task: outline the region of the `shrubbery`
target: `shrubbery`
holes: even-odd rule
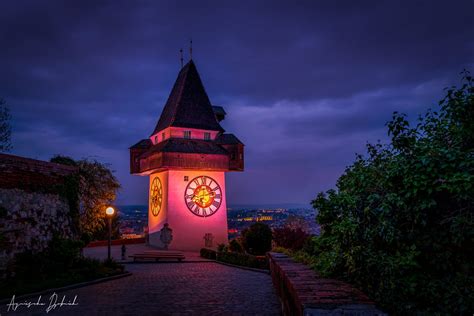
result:
[[[220,261],[231,264],[248,267],[260,269],[268,269],[268,259],[264,256],[255,256],[247,254],[242,253],[230,252],[217,252],[217,260]]]
[[[204,248],[203,247],[200,251],[200,255],[201,257],[213,260],[216,260],[216,251],[210,249]]]
[[[243,247],[241,245],[238,240],[234,239],[229,242],[229,245],[219,244],[216,251],[209,249],[203,247],[200,251],[200,256],[204,258],[225,262],[231,264],[248,267],[262,269],[268,269],[268,259],[264,256],[255,256],[250,254],[244,253]]]
[[[228,250],[232,252],[243,253],[244,251],[244,250],[241,244],[236,239],[232,239],[229,243],[228,248]]]
[[[298,250],[302,249],[305,243],[308,239],[311,236],[300,228],[301,227],[296,228],[292,228],[288,226],[285,226],[280,228],[275,228],[273,231],[273,240],[276,246],[281,247],[292,250]]]
[[[109,165],[93,160],[83,159],[76,161],[69,157],[58,155],[50,159],[51,162],[78,167],[78,173],[70,181],[65,193],[70,197],[74,197],[74,201],[70,201],[70,205],[71,209],[79,208],[76,213],[77,217],[76,221],[80,235],[83,240],[103,240],[108,238],[108,231],[107,218],[105,214],[105,209],[115,201],[117,192],[120,188],[120,184],[114,175]],[[116,214],[112,220],[112,239],[120,238],[119,228],[119,219]]]
[[[307,251],[316,258],[315,269],[327,276],[341,277],[354,283],[388,311],[401,314],[414,313],[468,314],[474,311],[474,92],[472,78],[466,74],[462,88],[448,90],[446,98],[440,102],[440,112],[430,111],[412,128],[405,116],[395,113],[392,121],[387,124],[392,143],[388,145],[368,145],[368,157],[358,156],[353,165],[348,167],[337,183],[337,189],[318,194],[312,205],[319,211],[317,218],[322,227],[322,236],[313,238]]]
[[[8,296],[13,292],[18,295],[20,294],[29,293],[48,288],[58,287],[74,283],[82,282],[116,274],[123,272],[123,267],[112,260],[103,262],[95,259],[85,258],[80,255],[80,250],[83,245],[83,242],[57,238],[54,238],[47,249],[43,252],[34,254],[30,252],[25,252],[17,255],[12,266],[8,269],[13,273],[4,281],[0,287],[0,297]]]
[[[261,223],[255,223],[250,226],[242,231],[242,245],[247,252],[254,255],[265,255],[265,253],[271,250],[272,232],[268,225]]]

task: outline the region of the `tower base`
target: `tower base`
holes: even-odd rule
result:
[[[216,249],[218,244],[228,244],[227,213],[225,183],[225,172],[219,172],[176,170],[169,170],[150,175],[150,187],[155,178],[159,177],[163,190],[162,194],[163,198],[163,204],[158,216],[153,215],[150,206],[149,213],[149,244],[162,249],[164,246],[160,239],[160,231],[166,222],[172,230],[173,239],[167,248],[171,250],[198,251],[203,248],[209,248]],[[222,194],[222,200],[218,209],[214,214],[205,217],[195,215],[188,207],[185,202],[185,192],[189,181],[200,176],[206,176],[211,178],[219,184]]]

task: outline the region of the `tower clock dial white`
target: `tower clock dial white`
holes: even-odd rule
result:
[[[217,181],[207,176],[198,176],[190,181],[185,190],[184,195],[185,202],[189,210],[196,216],[205,217],[213,215],[219,210],[222,200],[222,194],[221,189]]]

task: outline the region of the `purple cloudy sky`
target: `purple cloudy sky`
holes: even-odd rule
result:
[[[187,48],[190,36],[194,43],[193,56],[212,103],[224,106],[228,114],[222,127],[238,136],[246,145],[246,172],[227,174],[228,204],[307,203],[320,191],[333,187],[337,178],[354,159],[356,152],[363,153],[366,142],[386,139],[385,123],[396,109],[413,117],[438,103],[446,86],[459,83],[459,73],[465,68],[474,71],[474,1],[323,1],[261,1],[231,1],[232,6],[222,6],[222,1],[25,1],[3,1],[0,5],[0,94],[9,104],[13,117],[13,154],[46,160],[58,153],[76,158],[91,157],[111,164],[123,186],[118,203],[147,203],[147,178],[128,175],[128,147],[151,133],[179,71],[179,47]]]

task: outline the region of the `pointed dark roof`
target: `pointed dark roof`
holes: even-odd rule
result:
[[[151,147],[152,145],[152,144],[151,140],[147,138],[148,139],[143,139],[134,145],[129,148],[131,149],[147,149]]]
[[[216,138],[215,142],[220,145],[225,145],[244,144],[233,134],[221,134]]]
[[[184,127],[218,131],[223,132],[224,130],[217,121],[211,104],[209,99],[193,61],[191,60],[182,68],[179,74],[157,124],[152,135],[162,130],[171,126],[176,127]]]

